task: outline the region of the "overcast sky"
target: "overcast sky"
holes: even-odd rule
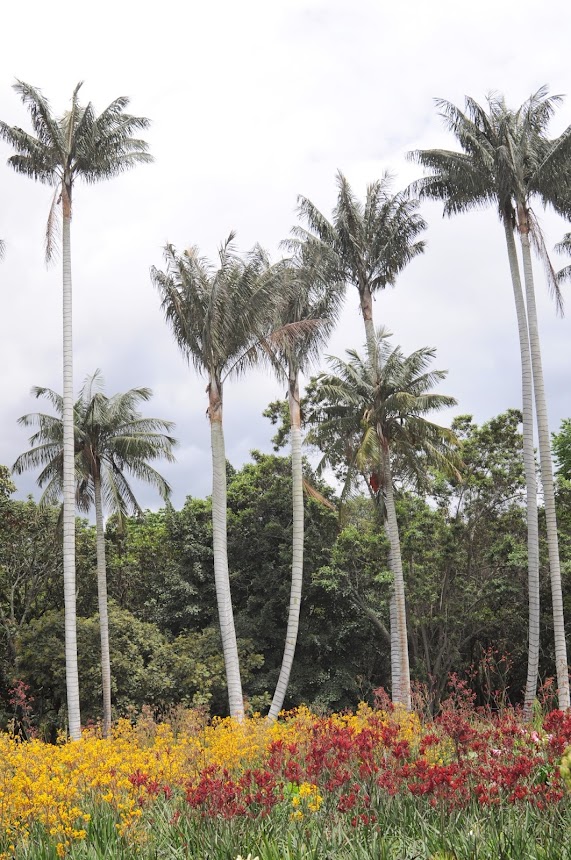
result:
[[[97,4],[28,1],[24,12],[13,3],[3,7],[0,65],[0,118],[30,130],[27,113],[11,86],[16,77],[41,88],[58,115],[67,109],[75,83],[85,81],[82,96],[100,111],[119,94],[131,96],[130,111],[153,120],[148,137],[156,163],[95,187],[76,186],[72,230],[75,387],[100,367],[109,394],[139,386],[151,387],[155,395],[144,412],[175,421],[179,445],[176,465],[159,467],[172,484],[174,506],[181,506],[186,495],[203,496],[210,492],[210,452],[204,381],[186,366],[164,322],[149,274],[150,265],[162,265],[162,248],[168,240],[180,249],[195,244],[210,258],[232,229],[244,251],[259,241],[277,259],[279,243],[294,225],[297,194],[306,195],[328,216],[336,197],[335,172],[341,169],[358,195],[387,169],[395,173],[395,192],[419,175],[403,155],[412,148],[454,147],[435,110],[433,99],[440,96],[462,106],[467,93],[482,102],[491,90],[503,92],[509,105],[517,106],[544,83],[552,93],[570,93],[551,126],[554,135],[571,123],[570,4],[564,0],[545,2],[486,0],[476,3],[411,0],[258,0],[154,3],[100,0]],[[437,347],[436,367],[450,370],[440,392],[456,396],[460,406],[448,415],[471,412],[479,423],[520,402],[520,370],[515,317],[503,233],[493,210],[442,220],[440,205],[425,205],[427,251],[402,274],[395,288],[377,297],[374,321],[387,325],[407,353],[421,346]],[[0,266],[0,462],[10,466],[27,445],[29,432],[17,425],[17,417],[43,406],[28,394],[32,385],[45,385],[61,392],[61,263],[45,268],[42,245],[51,192],[3,166],[11,151],[0,142],[0,236],[6,241],[6,259]],[[260,415],[270,400],[283,395],[283,387],[267,375],[257,374],[225,388],[225,422],[228,459],[239,467],[253,448],[270,451],[271,425]],[[539,265],[535,268],[546,384],[552,430],[571,414],[571,317],[557,318]],[[326,351],[337,355],[364,342],[356,291],[349,290],[341,322]],[[569,230],[557,217],[540,212],[549,249]],[[157,508],[159,501],[151,490],[140,490],[142,505]],[[20,496],[34,489],[34,476],[17,479]],[[569,261],[556,257],[557,269]]]

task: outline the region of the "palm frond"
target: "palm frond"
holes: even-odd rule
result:
[[[378,367],[374,367],[368,359],[363,359],[353,350],[347,352],[348,360],[331,357],[327,360],[333,373],[320,375],[310,382],[314,407],[306,411],[310,429],[307,438],[329,456],[332,465],[338,465],[344,457],[348,471],[356,469],[359,474],[366,475],[380,470],[385,456],[397,457],[400,474],[410,481],[418,484],[428,468],[445,469],[456,475],[461,465],[455,451],[458,442],[452,431],[426,418],[430,413],[455,405],[455,398],[433,392],[430,388],[446,376],[446,372],[428,369],[436,353],[433,349],[423,348],[405,357],[400,347],[392,348],[384,331],[377,332],[377,354],[380,358]]]
[[[554,268],[548,251],[545,242],[543,232],[534,212],[530,209],[528,213],[530,228],[530,238],[537,255],[543,264],[549,292],[555,303],[556,308],[556,312],[560,317],[564,316],[564,300],[559,287],[559,280]]]
[[[103,391],[103,379],[99,370],[86,378],[74,408],[76,503],[79,509],[87,512],[94,503],[96,478],[101,481],[103,498],[111,508],[121,514],[129,510],[139,511],[138,504],[124,472],[153,484],[165,499],[171,491],[169,485],[156,470],[149,466],[148,461],[162,458],[172,462],[174,458],[172,450],[177,443],[169,434],[174,425],[169,421],[141,416],[137,408],[139,404],[150,399],[152,392],[147,388],[134,389],[108,398]],[[35,426],[39,428],[30,438],[31,449],[20,456],[14,465],[14,471],[44,467],[37,479],[39,486],[48,485],[43,495],[53,502],[61,493],[63,477],[63,451],[62,398],[50,389],[37,387],[32,390],[36,397],[45,396],[58,412],[57,416],[40,413],[23,416],[19,422],[24,426]]]
[[[58,186],[53,195],[46,224],[45,239],[45,259],[48,264],[53,260],[55,254],[56,242],[56,238],[59,238],[60,230],[60,221],[56,217],[57,207],[61,199],[61,193]]]

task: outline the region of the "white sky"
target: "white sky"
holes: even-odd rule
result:
[[[569,44],[571,5],[563,0],[477,3],[412,0],[258,0],[163,3],[100,0],[94,5],[58,0],[51,4],[29,0],[24,12],[13,3],[2,8],[2,49],[0,57],[0,118],[29,129],[27,113],[10,86],[16,77],[41,88],[58,114],[66,110],[75,82],[85,80],[82,96],[100,111],[118,94],[132,97],[130,111],[153,119],[148,138],[157,163],[95,187],[76,186],[72,235],[74,306],[75,385],[101,367],[109,395],[136,386],[151,386],[155,395],[145,412],[176,421],[179,444],[176,466],[158,466],[174,487],[173,502],[179,508],[187,494],[204,497],[210,489],[210,458],[205,385],[183,361],[162,318],[148,268],[162,265],[162,247],[168,240],[180,249],[193,244],[209,257],[233,228],[244,251],[259,241],[277,258],[279,244],[295,222],[296,195],[305,194],[328,216],[335,201],[335,171],[343,170],[358,195],[387,168],[396,174],[395,192],[417,176],[419,170],[403,159],[408,149],[455,145],[440,124],[432,99],[440,96],[462,106],[466,93],[482,102],[491,90],[501,91],[514,107],[545,83],[552,93],[570,93],[552,125],[554,135],[571,123]],[[520,403],[520,375],[515,317],[502,230],[492,210],[442,221],[440,205],[422,207],[428,223],[426,254],[412,263],[393,291],[381,294],[375,305],[376,324],[386,324],[407,352],[424,345],[437,347],[436,367],[450,369],[441,391],[459,399],[458,413],[472,413],[479,422]],[[11,150],[0,143],[0,235],[7,243],[7,257],[0,267],[0,462],[10,466],[28,446],[28,432],[15,423],[20,415],[45,408],[28,394],[34,384],[61,390],[61,277],[59,263],[46,270],[42,245],[51,192],[2,166]],[[238,467],[253,448],[269,450],[272,428],[260,412],[284,391],[271,377],[258,374],[225,388],[227,457]],[[571,318],[557,319],[539,266],[535,267],[546,383],[552,430],[571,414],[570,375]],[[347,347],[361,348],[364,338],[355,294],[349,290],[343,318],[326,352],[340,356]],[[551,215],[542,218],[549,249],[570,228]],[[142,505],[156,508],[159,502],[151,490],[139,490]],[[33,475],[17,479],[21,495],[34,490]]]

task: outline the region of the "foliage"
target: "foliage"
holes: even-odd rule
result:
[[[258,696],[275,688],[286,625],[291,563],[291,468],[289,459],[254,453],[254,463],[246,465],[231,481],[228,492],[229,517],[228,546],[233,573],[232,585],[238,635],[253,637],[264,658],[263,670],[257,673],[249,688],[251,695]],[[287,702],[319,702],[326,707],[348,707],[360,693],[356,675],[367,675],[374,646],[350,607],[337,600],[322,588],[317,570],[329,561],[329,547],[334,543],[337,527],[335,514],[320,501],[308,496],[306,500],[305,523],[305,581],[301,605],[300,631]],[[327,496],[332,494],[306,467],[307,482]],[[363,665],[361,647],[369,652]]]
[[[453,421],[464,466],[462,483],[436,471],[425,495],[399,490],[396,499],[410,616],[409,639],[413,680],[426,684],[426,711],[437,713],[449,671],[471,681],[480,704],[492,701],[495,689],[503,688],[510,702],[519,702],[524,682],[526,603],[525,523],[520,412],[513,409],[479,426],[467,415]],[[130,677],[122,652],[117,654],[120,671],[117,714],[129,713],[146,703],[161,712],[178,703],[205,702],[212,713],[226,713],[217,644],[210,502],[189,498],[181,510],[166,509],[140,517],[108,520],[106,535],[112,615],[119,618],[126,612],[121,649],[141,668]],[[370,496],[356,495],[342,509],[340,518],[314,498],[306,499],[305,576],[298,657],[294,663],[288,707],[305,701],[319,708],[354,707],[361,697],[373,701],[373,689],[390,684],[388,642],[388,547]],[[57,510],[6,498],[0,505],[1,644],[0,717],[4,726],[13,715],[9,690],[19,677],[28,682],[33,700],[32,726],[63,727],[63,672],[54,655],[61,653],[61,638],[54,631],[62,609],[60,540]],[[289,458],[255,454],[253,461],[237,471],[229,469],[229,545],[240,653],[244,666],[246,695],[256,708],[266,703],[277,676],[289,590],[291,522]],[[97,612],[94,527],[77,520],[78,608],[90,635],[81,633],[81,648],[93,649],[80,658],[85,671],[85,700],[88,707],[97,700],[99,683],[92,624]],[[558,495],[561,548],[566,590],[571,576],[571,494],[562,483]],[[545,546],[542,550],[542,679],[553,675],[553,652],[549,635],[549,595]],[[305,465],[306,482],[334,502],[334,492]],[[490,648],[511,661],[506,675],[499,676],[488,660]],[[148,634],[151,652],[144,650],[144,637]],[[22,640],[25,645],[25,673],[22,662]]]
[[[567,481],[571,481],[571,419],[563,419],[559,432],[552,435],[554,453],[557,463],[557,473],[560,478]]]
[[[169,484],[150,466],[148,461],[163,457],[170,462],[174,460],[172,449],[177,440],[166,434],[175,426],[171,422],[142,416],[137,407],[142,402],[147,402],[153,394],[148,388],[133,389],[110,397],[104,394],[101,373],[97,371],[87,379],[74,406],[76,504],[80,510],[88,512],[95,503],[96,485],[100,483],[103,502],[105,506],[123,516],[129,510],[142,513],[125,473],[156,486],[163,498],[167,498],[170,492]],[[37,430],[30,438],[31,449],[18,457],[13,469],[18,474],[41,465],[43,469],[37,479],[39,487],[45,487],[42,500],[48,504],[58,503],[63,490],[63,399],[58,393],[44,387],[33,387],[32,392],[36,398],[45,397],[56,410],[56,415],[37,413],[22,416],[18,422],[25,427],[38,426]]]

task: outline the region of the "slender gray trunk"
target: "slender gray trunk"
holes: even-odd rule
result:
[[[389,527],[387,518],[385,525],[391,547],[390,554],[391,571],[394,577],[394,595],[391,599],[390,614],[391,656],[391,681],[393,701],[403,704],[410,710],[410,678],[408,648],[406,629],[406,612],[404,596],[404,586],[398,529],[394,504],[392,481],[387,454],[384,458],[386,462],[383,468],[389,468],[390,491],[393,507],[394,524]],[[360,303],[365,329],[368,358],[374,373],[381,367],[377,352],[377,340],[373,319],[372,296],[368,286],[360,288]],[[396,537],[395,555],[393,556],[393,541]],[[401,585],[397,586],[397,578],[400,574]],[[396,569],[401,572],[398,574],[393,566],[394,556]],[[388,519],[388,501],[386,497],[387,513]],[[400,596],[397,595],[397,587],[401,592]],[[379,445],[382,438],[379,434]]]
[[[289,401],[291,432],[292,496],[293,529],[292,552],[292,572],[289,611],[287,624],[285,645],[281,668],[272,703],[268,715],[268,720],[275,720],[283,706],[291,672],[298,635],[303,577],[304,527],[303,475],[302,468],[300,399],[298,373],[290,367],[289,382]]]
[[[368,288],[364,288],[360,293],[361,305],[361,311],[363,318],[365,330],[368,358],[373,368],[378,367],[377,356],[377,345],[376,334],[373,319],[372,296]]]
[[[401,694],[401,679],[400,656],[397,615],[396,600],[393,586],[393,591],[390,598],[389,608],[390,630],[391,668],[391,693],[393,702],[399,702]],[[392,567],[389,560],[389,566],[392,572]]]
[[[570,708],[569,673],[566,644],[560,564],[551,449],[538,326],[527,213],[522,205],[518,211],[528,318],[530,345],[539,443],[541,479],[543,487],[552,599],[556,671],[557,677],[559,706],[563,711]]]
[[[505,234],[516,310],[520,350],[522,385],[523,445],[523,454],[526,488],[528,571],[528,666],[524,705],[524,718],[530,718],[537,689],[540,643],[540,600],[539,553],[536,466],[533,439],[533,389],[531,359],[526,308],[522,288],[513,227],[504,217]]]
[[[104,739],[109,736],[112,718],[111,707],[111,673],[109,639],[108,606],[106,567],[105,542],[101,488],[101,481],[99,475],[94,476],[94,496],[96,519],[96,540],[98,603],[100,626],[103,715],[103,723],[102,730]]]
[[[211,428],[212,465],[213,471],[212,508],[213,542],[215,585],[228,691],[230,715],[240,721],[244,719],[244,707],[230,586],[227,550],[227,485],[225,448],[222,421],[222,395],[221,386],[211,379],[209,387],[209,416]]]
[[[405,596],[403,571],[398,527],[392,482],[392,475],[390,466],[389,451],[384,451],[383,456],[383,469],[386,512],[386,530],[390,546],[390,562],[394,580],[394,597],[399,660],[400,682],[398,689],[398,699],[393,689],[393,700],[405,706],[408,711],[411,707],[411,693]],[[391,633],[393,626],[391,622]],[[393,649],[391,644],[391,654]]]
[[[76,626],[75,538],[75,501],[73,387],[72,308],[71,249],[71,202],[63,190],[63,221],[62,244],[63,272],[63,472],[63,566],[64,588],[66,685],[69,735],[72,740],[79,740],[81,736]]]

